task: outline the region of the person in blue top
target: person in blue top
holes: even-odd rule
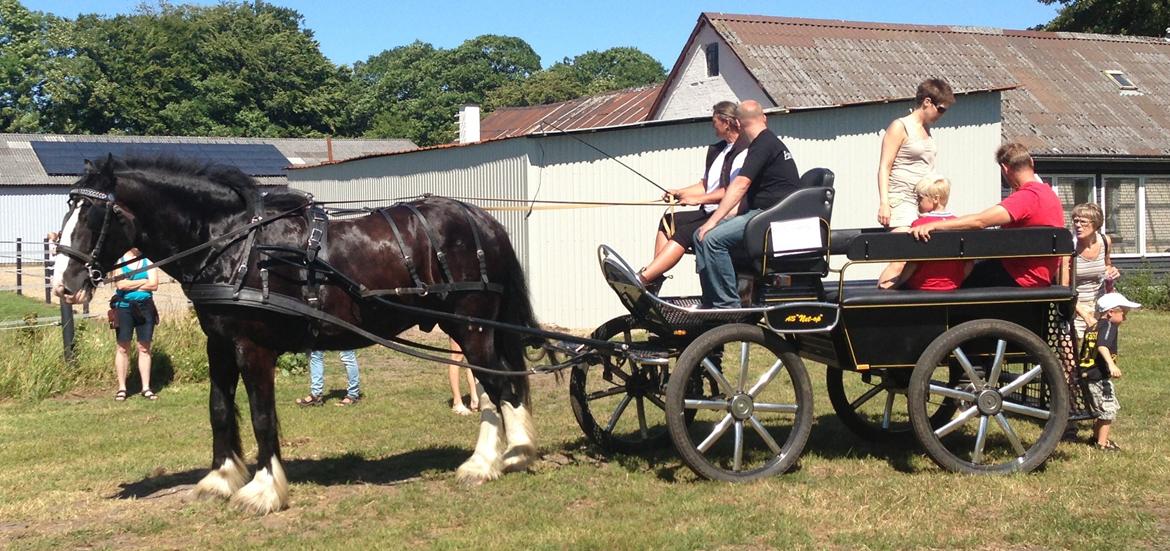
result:
[[[158,289],[159,282],[158,269],[152,268],[116,282],[116,292],[110,304],[115,313],[115,325],[117,345],[114,363],[119,388],[115,396],[115,401],[124,401],[127,396],[127,379],[130,359],[129,355],[132,336],[137,335],[138,366],[142,385],[141,396],[154,401],[159,397],[150,389],[151,357],[151,345],[154,327],[158,324],[158,316],[152,293]],[[151,265],[150,261],[144,258],[120,269],[123,274]],[[119,263],[133,259],[141,255],[138,249],[132,248],[120,258]]]

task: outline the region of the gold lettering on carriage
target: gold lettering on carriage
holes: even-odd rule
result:
[[[822,321],[824,314],[811,315],[800,313],[789,314],[785,319],[785,322],[791,322],[807,324],[810,323],[818,323]]]

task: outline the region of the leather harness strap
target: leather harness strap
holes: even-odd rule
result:
[[[445,283],[454,283],[454,278],[446,260],[446,255],[440,246],[439,241],[434,231],[421,212],[415,206],[410,203],[402,203],[401,205],[411,211],[418,219],[423,229],[440,264],[445,279]]]

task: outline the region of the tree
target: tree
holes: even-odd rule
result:
[[[350,74],[334,66],[320,52],[310,30],[302,28],[303,18],[295,11],[258,1],[246,4],[225,3],[209,7],[160,3],[158,7],[141,6],[136,13],[109,18],[85,14],[53,39],[64,54],[55,58],[49,69],[43,114],[47,131],[168,135],[310,136],[334,133],[339,122],[345,121],[340,93]]]
[[[1045,4],[1062,4],[1061,11],[1054,19],[1041,28],[1047,31],[1060,31],[1161,37],[1166,35],[1170,26],[1170,3],[1165,0],[1039,0]]]
[[[456,136],[455,115],[464,104],[483,104],[495,90],[523,81],[541,68],[539,57],[526,42],[518,38],[494,35],[483,35],[466,41],[452,50],[438,49],[427,43],[419,42],[385,51],[355,66],[354,79],[367,87],[357,100],[358,118],[368,122],[367,136],[407,138],[421,145],[430,145],[449,142]]]
[[[488,94],[488,106],[492,108],[515,106],[539,105],[572,99],[584,96],[652,84],[663,81],[665,77],[665,70],[657,60],[635,48],[629,47],[617,47],[602,51],[590,51],[570,59],[566,58],[548,69],[534,74],[527,79],[504,86]]]
[[[26,9],[16,0],[0,0],[0,84],[0,131],[11,132],[36,132],[40,125],[37,109],[42,87],[46,80],[46,65],[52,53],[48,41],[50,29],[60,21],[55,17]]]

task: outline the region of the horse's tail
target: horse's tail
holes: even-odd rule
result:
[[[523,268],[509,240],[505,238],[505,245],[501,251],[507,274],[504,284],[503,298],[498,319],[505,323],[526,327],[537,328],[538,324],[535,317]],[[515,331],[497,330],[495,334],[495,348],[511,370],[520,371],[526,369],[525,348],[532,337]],[[514,390],[528,402],[528,377],[509,377]]]

